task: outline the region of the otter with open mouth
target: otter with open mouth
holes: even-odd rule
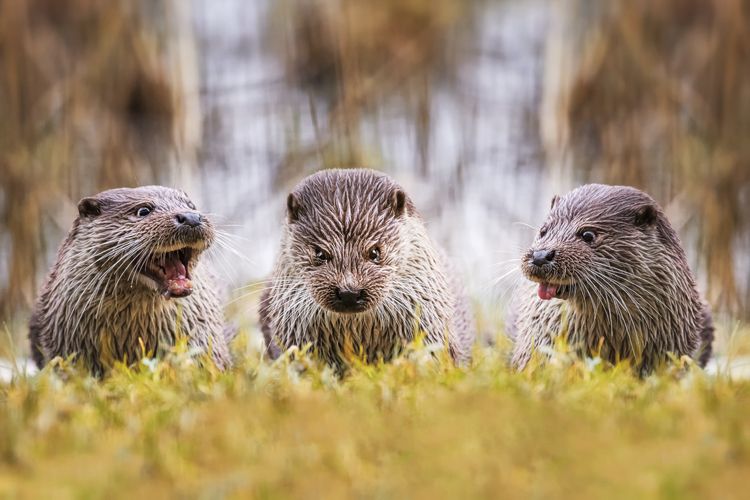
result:
[[[193,254],[201,250],[187,246],[176,250],[166,251],[156,255],[146,263],[140,273],[151,280],[166,298],[174,297],[179,298],[186,297],[192,293],[192,285],[190,273],[190,269],[193,263]]]
[[[628,359],[642,375],[649,372],[672,355],[693,357],[702,367],[710,357],[714,329],[709,309],[699,293],[679,238],[660,207],[649,195],[632,187],[591,184],[579,188],[561,198],[555,197],[549,214],[531,247],[522,257],[522,272],[531,283],[520,288],[513,299],[509,333],[514,342],[512,364],[520,369],[526,365],[534,351],[551,347],[556,337],[564,334],[569,345],[582,356],[598,356],[611,363]]]
[[[32,354],[40,368],[56,356],[67,357],[73,355],[95,374],[101,374],[116,361],[135,362],[144,356],[153,356],[185,335],[189,345],[209,353],[219,368],[227,367],[230,358],[221,302],[210,273],[198,259],[213,242],[215,234],[211,221],[199,212],[184,192],[160,186],[112,189],[82,200],[78,204],[79,215],[59,250],[56,261],[43,285],[30,321],[30,338]]]

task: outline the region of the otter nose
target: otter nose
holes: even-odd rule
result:
[[[364,296],[364,291],[361,289],[346,289],[336,288],[336,296],[341,302],[344,306],[351,307],[356,305]]]
[[[191,227],[195,227],[199,226],[202,222],[202,218],[200,214],[195,212],[187,212],[183,213],[179,213],[174,216],[179,225],[187,225]]]
[[[532,259],[533,264],[538,266],[542,266],[549,263],[553,261],[556,253],[555,250],[540,250],[533,252]]]

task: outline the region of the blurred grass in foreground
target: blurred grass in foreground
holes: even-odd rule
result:
[[[624,367],[606,370],[594,364],[560,359],[546,367],[517,375],[507,370],[501,348],[478,351],[473,368],[467,372],[433,359],[425,350],[412,350],[391,365],[360,368],[343,382],[305,357],[268,364],[252,353],[228,374],[197,367],[193,360],[177,352],[162,363],[146,363],[137,371],[122,368],[101,383],[67,368],[0,387],[0,496],[109,498],[115,496],[248,497],[351,497],[424,498],[442,497],[577,498],[739,498],[745,490],[750,464],[750,382],[737,382],[691,370],[685,375],[674,369],[640,381]]]

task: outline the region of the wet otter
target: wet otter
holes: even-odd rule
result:
[[[569,345],[584,356],[598,355],[606,361],[630,360],[641,373],[648,373],[671,354],[692,356],[703,366],[710,357],[714,330],[709,309],[701,299],[679,238],[660,207],[649,195],[630,187],[591,184],[581,187],[561,198],[555,197],[549,214],[532,246],[522,258],[522,271],[527,278],[536,283],[536,294],[529,286],[516,293],[511,333],[515,341],[512,364],[523,369],[535,349],[551,345],[556,336],[566,334]]]
[[[220,300],[198,258],[214,239],[214,230],[210,221],[199,212],[184,192],[159,186],[133,188],[112,189],[82,200],[78,204],[79,215],[59,250],[56,261],[44,283],[30,321],[30,341],[34,360],[40,368],[56,356],[68,357],[73,354],[95,374],[101,374],[115,361],[132,362],[165,346],[173,345],[178,336],[186,335],[189,344],[210,352],[219,368],[227,367],[229,355]]]
[[[447,346],[455,363],[469,362],[474,335],[466,299],[441,254],[429,239],[425,227],[413,204],[402,188],[386,175],[365,169],[323,170],[303,180],[287,198],[287,216],[280,251],[272,278],[261,299],[260,318],[269,354],[276,358],[283,349],[311,344],[317,355],[340,371],[346,368],[349,354],[363,354],[367,361],[388,360],[419,332],[424,332],[427,343]]]

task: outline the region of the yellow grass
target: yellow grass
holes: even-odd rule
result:
[[[270,364],[239,340],[238,365],[226,374],[200,365],[179,348],[164,362],[144,362],[136,369],[120,368],[103,381],[93,380],[68,365],[0,387],[0,497],[110,498],[114,496],[184,497],[469,498],[739,498],[745,494],[750,465],[750,383],[707,375],[698,369],[668,369],[643,381],[632,376],[627,366],[606,369],[599,363],[573,361],[562,355],[548,366],[518,375],[506,369],[504,347],[480,349],[471,369],[456,369],[445,359],[414,347],[390,366],[360,367],[342,381],[304,355]]]

